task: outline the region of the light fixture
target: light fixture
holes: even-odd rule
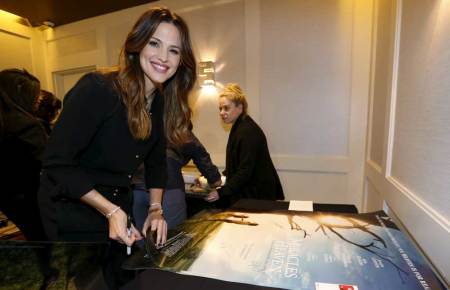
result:
[[[48,21],[43,21],[39,23],[38,28],[38,29],[42,31],[50,28],[54,28],[55,26],[54,22],[47,20]]]
[[[205,62],[200,62],[198,68],[199,66],[198,80],[201,87],[214,86],[215,84],[215,75],[214,77],[215,71],[214,66],[214,62],[210,61],[203,61]]]

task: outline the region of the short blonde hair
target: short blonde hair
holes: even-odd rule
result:
[[[247,112],[248,106],[245,94],[237,83],[230,83],[225,86],[225,87],[223,91],[220,95],[219,97],[225,97],[231,101],[236,105],[234,106],[242,105],[242,114],[246,116]]]

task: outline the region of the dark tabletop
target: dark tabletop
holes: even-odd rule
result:
[[[5,289],[46,289],[50,290],[57,289],[100,290],[107,289],[103,279],[101,264],[106,246],[106,243],[52,243],[17,241],[0,241],[0,288]],[[278,289],[225,281],[208,278],[179,274],[167,271],[151,269],[143,271],[135,271],[136,278],[121,288],[127,290],[149,289],[156,290],[173,290],[177,289],[188,290],[218,290],[225,289],[229,290]],[[284,211],[288,209],[289,202],[279,201],[250,200],[246,199],[239,201],[230,208],[234,210],[257,211],[269,212]],[[314,211],[330,211],[344,213],[357,213],[356,207],[352,205],[322,204],[313,204]],[[1,288],[4,284],[11,288]]]

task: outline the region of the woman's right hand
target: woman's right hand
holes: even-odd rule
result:
[[[130,247],[136,240],[142,239],[142,237],[135,227],[131,224],[131,231],[128,237],[127,224],[127,215],[121,208],[116,205],[112,203],[103,196],[96,190],[92,189],[87,193],[81,196],[80,200],[96,209],[101,213],[107,217],[109,225],[109,238],[125,244]]]
[[[131,223],[131,233],[128,237],[127,224],[127,216],[125,212],[121,209],[120,209],[108,218],[109,223],[109,238],[117,241],[120,243],[127,244],[125,245],[130,246],[137,240],[143,239],[138,230]]]

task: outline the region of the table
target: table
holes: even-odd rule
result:
[[[0,248],[0,290],[3,285],[18,285],[22,279],[24,287],[15,287],[19,289],[39,289],[39,285],[46,284],[38,273],[40,270],[37,261],[49,246],[57,254],[53,256],[52,264],[57,266],[60,273],[58,281],[50,289],[66,289],[68,285],[74,289],[99,290],[107,289],[104,283],[101,271],[101,252],[105,249],[105,244],[86,243],[82,244],[72,243],[40,243],[32,242],[0,241]],[[154,290],[165,289],[179,289],[188,290],[192,289],[247,290],[271,290],[280,288],[275,288],[231,282],[209,278],[187,275],[183,275],[172,272],[153,269],[142,271],[136,271],[136,278],[120,289],[127,290],[150,289]],[[259,212],[282,213],[288,209],[289,202],[280,201],[249,200],[245,199],[239,201],[230,208],[236,211]],[[313,208],[315,212],[332,213],[358,213],[357,208],[351,205],[314,203]],[[443,285],[435,289],[445,289]]]
[[[107,289],[102,276],[101,266],[101,262],[103,258],[103,253],[107,246],[106,243],[78,243],[9,241],[0,241],[0,289],[69,289],[100,290]]]

